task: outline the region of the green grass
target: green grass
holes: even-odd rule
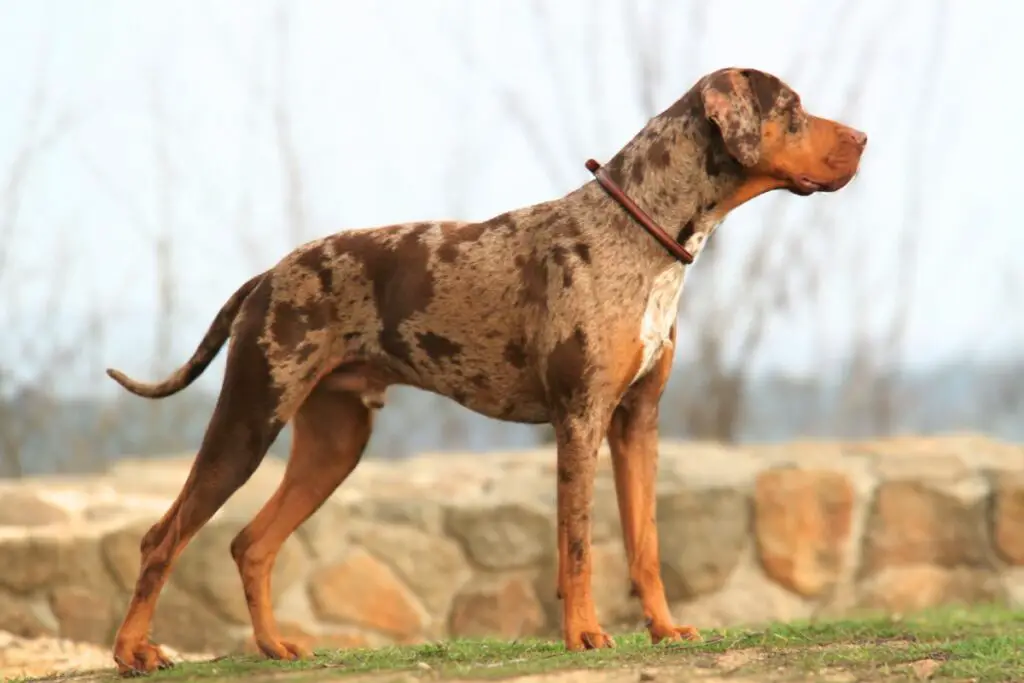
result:
[[[314,659],[290,663],[270,662],[257,657],[232,657],[204,663],[186,664],[150,676],[152,681],[228,681],[270,680],[301,681],[328,680],[355,683],[372,675],[374,681],[493,679],[560,670],[607,668],[630,669],[629,682],[638,680],[637,668],[651,669],[657,681],[696,680],[712,676],[747,681],[793,681],[826,680],[818,676],[848,674],[844,680],[882,681],[917,680],[913,665],[927,659],[932,681],[1024,682],[1024,614],[997,607],[976,607],[968,609],[944,608],[898,619],[879,617],[822,622],[805,622],[774,625],[762,630],[726,629],[704,631],[705,642],[651,646],[645,633],[618,635],[616,649],[582,653],[567,653],[557,641],[456,640],[426,645],[318,652]],[[64,678],[68,680],[111,681],[118,679],[106,672]]]

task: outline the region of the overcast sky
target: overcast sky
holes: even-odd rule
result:
[[[280,92],[287,103],[304,189],[307,239],[348,227],[447,217],[478,219],[565,193],[588,179],[583,160],[612,156],[647,120],[637,96],[636,53],[619,0],[550,1],[543,22],[525,0],[334,2],[291,2],[285,80],[279,79],[273,3],[260,1],[124,0],[6,0],[0,3],[0,174],[24,145],[70,116],[71,125],[55,139],[30,172],[0,285],[5,354],[23,353],[11,339],[78,329],[84,316],[100,309],[108,322],[94,362],[149,376],[157,295],[152,240],[163,229],[173,234],[173,263],[179,307],[171,366],[187,357],[222,301],[256,269],[268,267],[297,242],[284,228],[281,167],[270,113]],[[1013,288],[1024,261],[1019,172],[1024,136],[1021,121],[1024,5],[1007,1],[860,0],[836,23],[836,2],[716,0],[701,7],[685,2],[636,2],[648,22],[641,44],[660,46],[659,80],[651,97],[660,111],[708,71],[733,64],[772,71],[791,83],[812,113],[843,118],[871,136],[859,178],[838,195],[761,198],[737,210],[722,228],[721,287],[742,286],[741,262],[782,208],[782,230],[819,231],[825,214],[837,235],[825,248],[824,303],[775,321],[758,366],[806,374],[848,353],[852,329],[885,320],[901,265],[896,262],[908,214],[921,249],[913,270],[912,304],[901,359],[918,364],[1016,351],[1024,337]],[[55,312],[38,313],[55,286],[68,292]],[[524,134],[519,112],[535,126],[545,158]],[[33,131],[33,93],[46,93]],[[699,267],[684,296],[701,296]],[[69,377],[69,383],[98,381],[92,376]]]

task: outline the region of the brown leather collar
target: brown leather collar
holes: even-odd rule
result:
[[[595,177],[604,190],[618,203],[653,237],[675,258],[686,265],[693,264],[694,256],[662,228],[645,212],[622,191],[615,182],[608,177],[606,172],[596,160],[588,159],[585,163],[586,167]]]

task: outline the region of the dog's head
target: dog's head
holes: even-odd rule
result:
[[[762,186],[761,191],[784,188],[800,195],[808,195],[817,191],[833,192],[845,186],[856,174],[867,140],[864,133],[835,121],[811,115],[804,110],[798,94],[774,75],[752,69],[728,68],[708,74],[694,88],[699,92],[704,114],[712,123],[712,135],[720,135],[728,154],[740,164],[745,175]]]

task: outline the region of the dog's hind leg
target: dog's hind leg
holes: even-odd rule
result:
[[[310,395],[296,413],[293,423],[294,433],[291,454],[280,486],[263,508],[232,542],[231,551],[240,572],[253,626],[255,643],[265,655],[274,659],[296,659],[310,654],[296,644],[282,641],[273,615],[271,589],[271,575],[275,559],[283,543],[300,525],[318,509],[356,467],[370,437],[372,426],[372,413],[357,394],[318,387]]]
[[[280,389],[273,382],[268,361],[259,341],[270,295],[269,284],[265,280],[251,295],[243,310],[244,319],[238,322],[229,351],[223,384],[211,419],[188,477],[177,498],[166,513],[144,536],[141,543],[141,567],[129,606],[115,638],[113,654],[121,675],[141,674],[169,666],[170,662],[159,647],[149,641],[149,632],[159,595],[175,561],[193,536],[255,471],[286,420]]]

